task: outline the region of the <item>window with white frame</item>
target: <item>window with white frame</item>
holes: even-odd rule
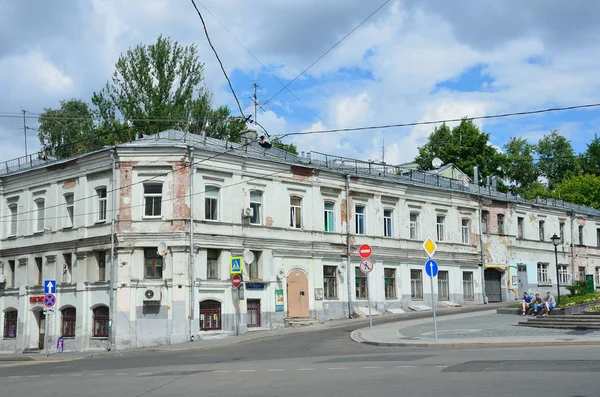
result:
[[[538,263],[537,266],[537,275],[538,283],[548,283],[548,263]]]
[[[219,195],[220,189],[215,186],[206,186],[205,191],[205,220],[211,220],[215,221],[219,220],[219,213],[218,209],[219,205]]]
[[[414,240],[418,240],[419,238],[419,214],[411,211],[410,216],[410,227],[409,225],[410,231],[410,239]]]
[[[470,222],[469,219],[462,219],[461,223],[461,227],[462,243],[464,244],[468,244],[469,242],[469,226]]]
[[[439,216],[439,214],[436,218],[437,234],[437,241],[444,241],[445,239],[445,216]]]
[[[359,267],[355,267],[355,293],[357,299],[366,299],[368,292],[367,276],[361,271]]]
[[[564,229],[565,223],[561,221],[559,225],[559,229],[560,237],[561,244],[564,244]]]
[[[262,222],[262,191],[250,191],[250,206],[253,210],[253,214],[250,220],[250,224],[260,225]]]
[[[360,235],[364,235],[366,232],[366,224],[365,226],[366,218],[365,220],[366,212],[366,207],[362,205],[356,205],[355,208],[355,233]]]
[[[385,297],[387,299],[397,299],[396,286],[396,269],[386,268],[384,270],[384,275]]]
[[[106,221],[107,217],[107,187],[100,187],[96,188],[97,204],[97,214],[96,212],[97,221],[100,222]]]
[[[422,271],[417,269],[410,269],[411,283],[411,299],[422,300],[423,298],[423,286]]]
[[[600,247],[600,229],[597,229],[597,247]]]
[[[488,211],[482,211],[481,214],[481,232],[483,233],[487,233],[488,231],[488,221],[489,215]]]
[[[540,241],[544,241],[545,239],[545,221],[541,220],[540,222],[539,220],[539,239]]]
[[[153,218],[161,217],[162,213],[162,183],[147,183],[143,185],[144,191],[144,217]]]
[[[518,217],[517,220],[517,238],[519,239],[523,239],[524,237],[524,217]]]
[[[383,233],[384,231],[384,237],[392,237],[392,219],[393,211],[389,209],[385,210],[384,211],[384,220],[383,218],[384,224],[384,228]]]
[[[585,281],[586,279],[586,268],[585,266],[581,266],[579,267],[578,268],[578,280]]]
[[[558,281],[560,284],[564,284],[568,283],[568,280],[567,265],[560,265],[559,263],[558,268]]]
[[[596,288],[600,288],[600,267],[596,267],[595,270],[595,284]]]
[[[218,268],[220,254],[220,250],[214,249],[207,249],[207,279],[218,279],[219,275]]]
[[[324,231],[327,232],[333,232],[335,231],[334,220],[334,203],[332,202],[325,202],[324,205]]]
[[[505,217],[504,214],[497,214],[497,233],[500,234],[505,234],[504,225],[504,221]]]
[[[74,194],[70,193],[64,195],[65,205],[65,213],[64,226],[65,228],[69,228],[74,226]]]
[[[290,227],[293,228],[298,228],[298,229],[302,227],[302,211],[301,213],[302,200],[300,197],[292,196],[290,199]]]
[[[578,228],[578,237],[579,245],[583,245],[584,243],[584,235],[583,230],[584,232],[584,227],[581,225],[579,225]]]
[[[323,266],[324,290],[324,299],[338,299],[337,282],[337,266]]]
[[[62,272],[62,282],[65,283],[72,283],[72,270],[73,272],[72,263],[72,254],[70,253],[66,253],[68,254],[63,254],[63,258],[64,262]]]
[[[466,300],[473,300],[474,298],[473,272],[463,272],[463,298]]]
[[[41,232],[44,230],[45,224],[45,200],[42,198],[35,200],[36,212],[36,220],[35,231],[37,232]]]
[[[9,205],[10,217],[9,232],[9,236],[16,236],[17,234],[18,218],[18,205],[15,203]]]

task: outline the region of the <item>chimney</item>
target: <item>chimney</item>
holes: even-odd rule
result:
[[[474,176],[473,181],[476,186],[478,186],[479,182],[479,179],[478,166],[474,166],[473,171],[474,172]]]
[[[497,185],[497,178],[498,177],[494,176],[492,178],[492,185],[493,189],[496,189]]]

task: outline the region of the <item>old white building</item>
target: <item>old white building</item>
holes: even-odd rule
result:
[[[441,268],[434,287],[438,301],[465,304],[482,303],[484,285],[489,300],[514,300],[520,291],[551,288],[555,252],[549,236],[564,229],[565,243],[559,246],[559,262],[565,283],[582,272],[598,276],[599,211],[553,203],[530,203],[473,185],[454,168],[438,175],[313,153],[294,156],[273,148],[265,150],[251,139],[246,146],[170,131],[153,136],[62,161],[8,162],[0,172],[0,216],[3,226],[0,253],[0,301],[3,352],[56,347],[57,337],[63,336],[65,350],[121,349],[187,341],[221,333],[242,333],[250,329],[284,326],[289,318],[313,318],[321,320],[349,317],[358,307],[367,307],[367,289],[373,310],[384,311],[431,303],[431,292],[424,268],[426,255],[421,245],[428,234],[438,243],[435,258]],[[374,270],[366,277],[358,268],[357,248],[365,242],[373,247]],[[54,312],[43,314],[43,280],[58,280]],[[232,288],[230,270],[232,258],[241,256],[243,274],[242,297]],[[484,216],[484,233],[479,233],[480,203]],[[482,274],[480,237],[482,241],[486,283]],[[581,239],[574,246],[569,230]],[[544,220],[544,232],[537,230]]]

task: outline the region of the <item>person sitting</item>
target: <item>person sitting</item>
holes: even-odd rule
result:
[[[545,307],[545,303],[538,293],[536,293],[535,298],[533,302],[534,307],[534,311],[532,314],[532,316],[534,316],[538,314],[541,309]]]
[[[531,306],[533,297],[529,295],[528,294],[527,292],[523,292],[522,312],[522,315],[525,316],[527,311]]]
[[[556,304],[555,300],[550,291],[548,291],[546,300],[544,304],[545,309],[546,309],[544,314],[543,315],[543,316],[547,316],[551,309],[552,310],[556,305]]]

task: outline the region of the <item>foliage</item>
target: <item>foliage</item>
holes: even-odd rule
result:
[[[600,293],[596,292],[595,293],[591,293],[583,295],[573,296],[560,296],[560,307],[569,307],[578,305],[591,303],[600,302]]]
[[[594,306],[590,306],[589,311],[592,312],[600,312],[600,305],[596,305]]]
[[[600,209],[600,176],[588,174],[589,175],[573,176],[561,182],[555,189],[554,196],[559,198],[568,202],[584,205],[594,208]]]
[[[600,140],[596,134],[593,140],[587,146],[587,150],[583,154],[581,161],[581,166],[584,173],[593,175],[600,176]]]
[[[570,292],[570,296],[582,296],[587,294],[587,281],[583,280],[577,280],[571,285],[566,287],[569,292]]]
[[[529,192],[532,186],[538,182],[539,171],[534,163],[535,145],[528,143],[526,139],[513,137],[504,145],[506,158],[505,169],[505,174],[511,185],[509,190],[514,194],[519,194],[524,195]]]
[[[292,144],[293,143],[287,144],[283,143],[279,138],[274,138],[272,141],[272,146],[285,151],[295,155],[298,155],[298,153],[296,145]]]
[[[537,165],[539,171],[539,175],[545,177],[548,182],[548,187],[552,190],[565,179],[570,176],[578,175],[580,167],[579,162],[569,141],[554,129],[550,134],[546,135],[540,140],[536,146],[536,151],[539,158]]]

